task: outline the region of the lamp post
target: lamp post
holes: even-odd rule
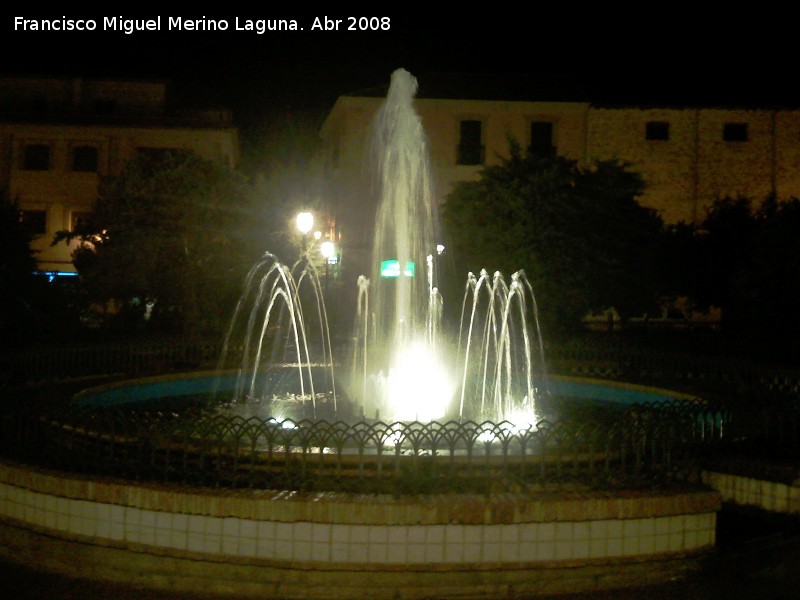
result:
[[[331,257],[333,256],[335,251],[335,247],[334,242],[327,240],[322,242],[320,246],[320,251],[323,258],[325,262],[325,287],[324,285],[325,292],[327,292],[329,275],[330,261]]]
[[[308,248],[307,240],[308,242],[308,232],[312,229],[314,221],[312,213],[308,212],[300,212],[296,218],[296,226],[303,236],[303,243],[301,256],[305,258]]]

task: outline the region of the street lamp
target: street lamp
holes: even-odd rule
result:
[[[334,255],[335,249],[335,243],[329,240],[321,242],[320,251],[325,263],[325,290],[327,293],[329,275],[329,271],[330,259]]]
[[[307,251],[307,237],[310,230],[312,229],[314,220],[311,212],[300,212],[296,218],[296,226],[303,236],[303,242],[302,255],[304,256]]]

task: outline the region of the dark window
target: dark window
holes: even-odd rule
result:
[[[24,146],[23,157],[23,163],[22,167],[24,170],[43,171],[49,170],[50,166],[50,147],[46,144],[28,144]]]
[[[46,210],[20,210],[20,222],[26,231],[31,234],[42,234],[46,233]]]
[[[88,145],[72,147],[71,166],[72,171],[87,172],[97,172],[98,166],[98,148]]]
[[[748,123],[725,123],[723,130],[723,141],[744,142],[748,141]]]
[[[535,121],[530,123],[530,133],[529,154],[540,157],[549,157],[555,155],[555,148],[553,145],[553,126],[552,122],[540,121]]]
[[[668,122],[660,121],[650,121],[646,123],[645,138],[648,140],[657,140],[664,141],[669,140],[670,131]]]
[[[71,231],[77,231],[79,232],[91,230],[93,219],[93,213],[82,211],[73,211],[71,215]]]
[[[97,99],[94,104],[96,114],[106,115],[113,114],[117,108],[117,104],[116,100],[110,99]]]
[[[464,165],[475,165],[482,164],[484,159],[483,153],[482,136],[482,122],[477,120],[465,120],[460,122],[460,138],[458,148],[457,164]]]

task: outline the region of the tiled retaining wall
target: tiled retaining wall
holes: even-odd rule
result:
[[[703,491],[655,495],[584,493],[432,496],[413,499],[328,493],[308,494],[268,491],[209,491],[79,479],[0,463],[0,516],[4,524],[0,550],[10,556],[26,556],[42,566],[63,569],[67,552],[73,561],[93,561],[91,567],[77,566],[77,572],[101,578],[119,578],[186,589],[251,592],[265,598],[353,598],[422,598],[460,591],[463,598],[493,598],[512,589],[545,592],[615,586],[675,576],[675,571],[687,568],[684,559],[701,555],[714,547],[719,494]]]
[[[723,501],[730,502],[743,506],[753,506],[767,511],[788,514],[800,514],[800,479],[791,484],[765,480],[731,474],[706,471],[701,474],[705,483],[720,493]]]

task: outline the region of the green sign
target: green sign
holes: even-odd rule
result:
[[[381,262],[380,276],[386,278],[398,278],[401,274],[400,264],[398,260],[386,260]],[[407,261],[402,275],[413,279],[415,270],[415,263],[411,261]]]

